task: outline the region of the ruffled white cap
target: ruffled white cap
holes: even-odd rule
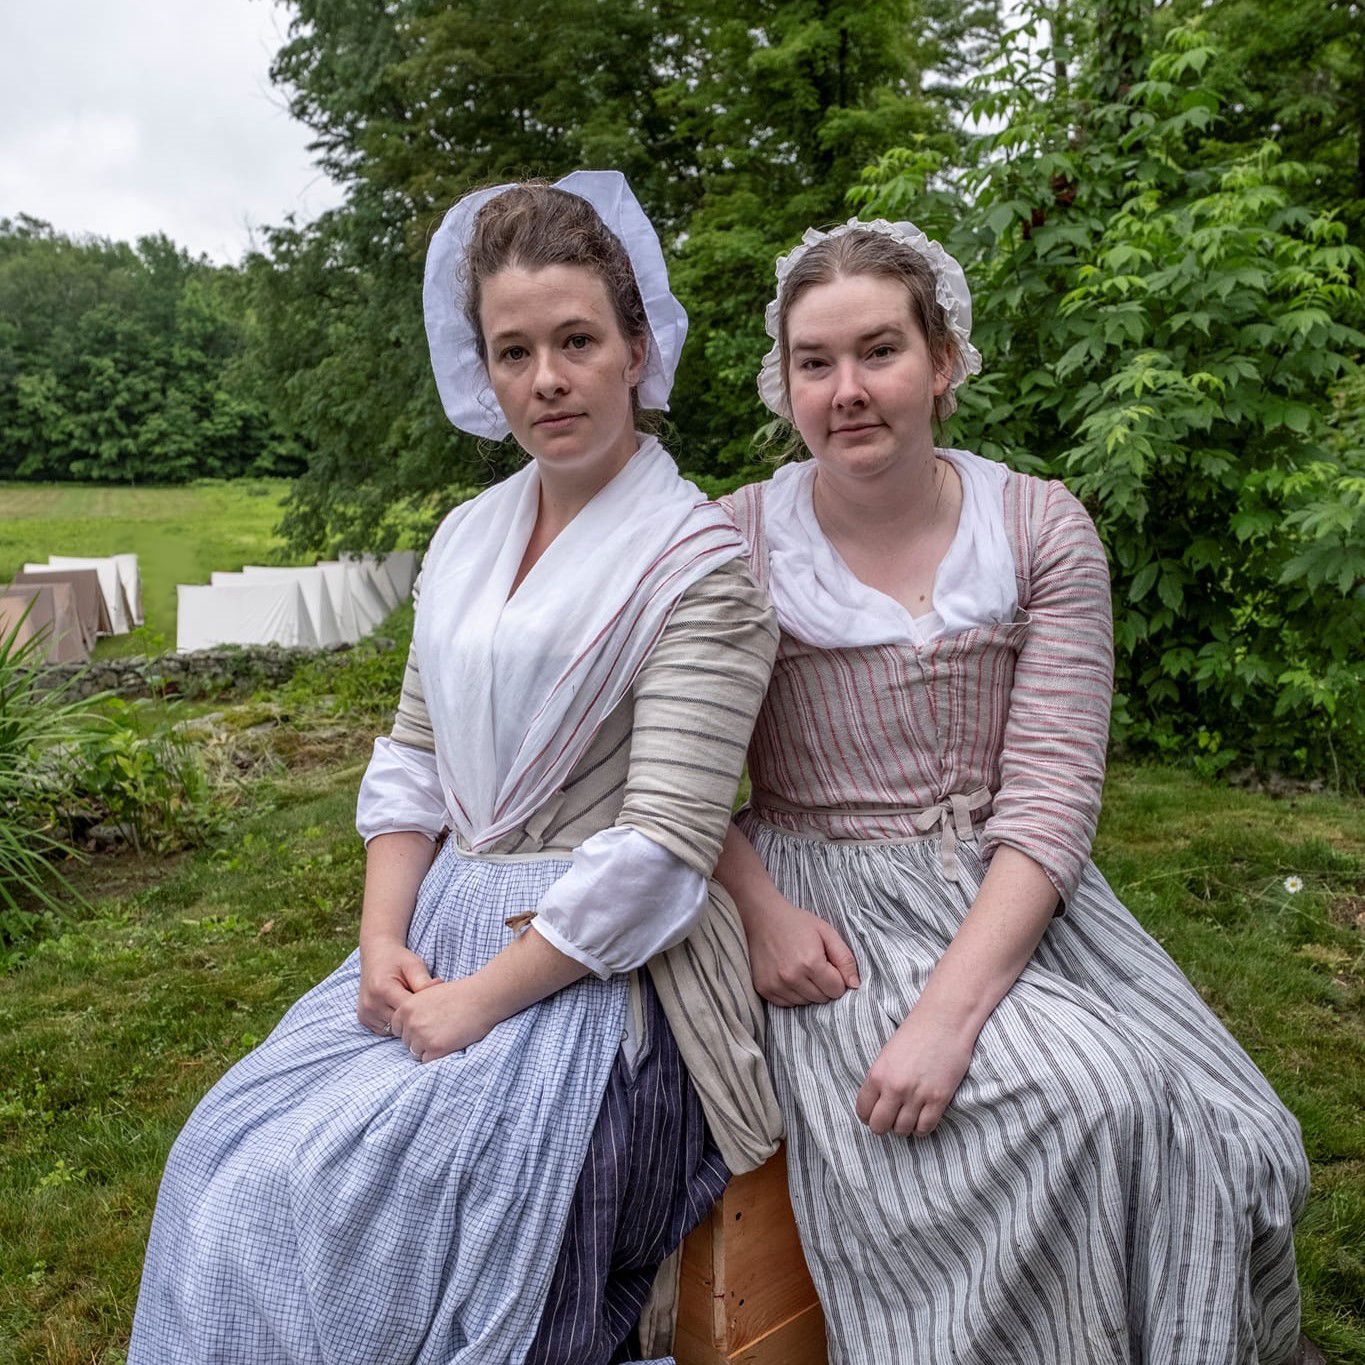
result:
[[[467,292],[465,261],[475,215],[486,202],[516,186],[507,184],[467,194],[448,211],[429,245],[424,277],[423,306],[433,370],[445,412],[455,426],[476,436],[501,440],[511,431],[492,390],[485,364],[479,358],[475,334],[464,315]],[[637,389],[641,408],[665,411],[687,330],[687,314],[670,290],[665,262],[658,237],[623,175],[615,171],[575,171],[557,182],[555,186],[587,200],[627,251],[643,301],[649,331],[647,359]]]
[[[764,358],[758,379],[758,391],[767,408],[790,422],[792,415],[782,380],[779,338],[779,311],[784,281],[798,261],[817,243],[858,230],[884,234],[912,248],[927,261],[935,278],[935,297],[945,314],[948,328],[955,344],[949,391],[943,396],[947,413],[956,409],[954,390],[970,375],[979,373],[982,367],[981,355],[971,342],[971,297],[964,272],[957,260],[910,222],[891,222],[881,219],[865,222],[855,218],[827,232],[812,228],[805,231],[801,243],[785,256],[779,257],[776,265],[777,293],[765,310],[765,327],[774,344]]]

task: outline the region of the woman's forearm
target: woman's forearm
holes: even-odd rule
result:
[[[915,1010],[929,1010],[945,1023],[974,1038],[1030,960],[1055,911],[1059,893],[1037,862],[1010,846],[998,848],[972,906],[930,977]]]
[[[787,902],[778,890],[753,846],[743,832],[732,822],[727,830],[722,850],[715,869],[714,878],[733,898],[747,932],[751,927],[751,919],[764,909],[775,904],[786,906]]]
[[[376,835],[367,845],[363,904],[359,937],[362,948],[367,941],[405,940],[420,886],[435,859],[436,843],[418,832],[403,831]]]

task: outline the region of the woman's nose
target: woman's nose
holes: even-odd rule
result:
[[[567,387],[563,369],[556,352],[550,351],[537,356],[534,378],[536,391],[540,396],[548,396],[564,392]]]
[[[866,403],[867,395],[858,367],[850,362],[836,366],[833,400],[835,406],[842,407],[857,406]]]

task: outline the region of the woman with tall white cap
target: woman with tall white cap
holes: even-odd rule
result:
[[[750,986],[735,909],[708,886],[775,648],[776,629],[729,518],[681,477],[659,441],[636,430],[639,409],[664,409],[686,329],[654,234],[621,175],[580,171],[553,186],[537,182],[472,193],[448,213],[429,252],[424,303],[436,382],[453,423],[495,440],[511,432],[532,459],[521,471],[452,511],[425,555],[410,662],[392,735],[378,740],[360,792],[357,823],[368,850],[359,948],[211,1090],[173,1146],[159,1197],[133,1335],[132,1365],[359,1365],[609,1361],[664,1357],[668,1311],[650,1314],[646,1342],[632,1337],[659,1265],[709,1209],[731,1171],[756,1166],[774,1149],[779,1122],[762,1055],[762,1009]]]
[[[1237,1365],[1288,1360],[1298,1331],[1293,1224],[1306,1196],[1307,1173],[1298,1124],[1176,966],[1119,902],[1090,859],[1104,772],[1112,682],[1110,591],[1105,557],[1088,514],[1066,489],[934,442],[934,422],[952,410],[954,388],[980,367],[963,270],[911,224],[880,221],[812,232],[780,263],[759,392],[795,429],[810,456],[735,494],[732,507],[779,617],[782,643],[749,755],[753,794],[717,870],[744,914],[757,986],[770,1002],[770,1056],[788,1130],[792,1197],[808,1261],[826,1311],[834,1365],[1119,1365]]]

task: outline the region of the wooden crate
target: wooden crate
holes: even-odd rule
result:
[[[733,1179],[710,1216],[686,1240],[682,1259],[675,1355],[678,1365],[827,1365],[824,1318],[802,1253],[788,1195],[785,1151],[781,1150],[761,1168]]]

